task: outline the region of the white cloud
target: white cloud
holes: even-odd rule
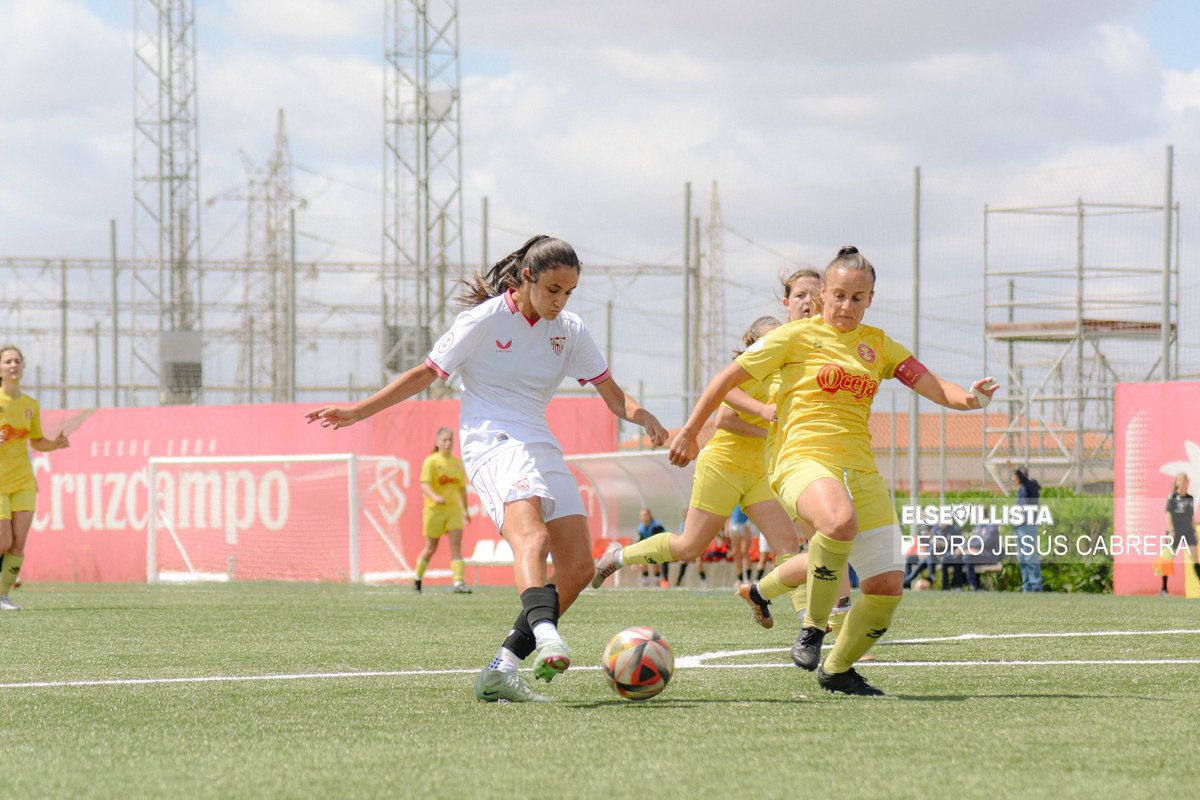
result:
[[[980,4],[873,0],[850,5],[770,2],[738,7],[711,1],[498,3],[460,0],[463,61],[479,68],[463,76],[464,195],[468,264],[477,263],[479,198],[490,197],[493,257],[536,230],[559,234],[575,242],[590,265],[619,260],[677,261],[682,248],[682,184],[693,181],[694,213],[705,216],[709,183],[718,179],[727,223],[755,243],[727,234],[726,272],[762,293],[731,292],[730,304],[747,317],[777,310],[770,295],[781,254],[821,264],[844,242],[859,243],[881,269],[880,319],[905,326],[911,227],[911,168],[923,165],[925,287],[930,297],[981,289],[981,206],[1051,202],[1161,202],[1162,145],[1179,144],[1176,190],[1190,216],[1200,187],[1200,156],[1187,149],[1200,133],[1200,72],[1167,71],[1133,22],[1134,0],[1077,0]],[[311,205],[300,216],[304,255],[365,261],[380,251],[382,131],[382,10],[377,0],[232,0],[198,9],[202,192],[209,196],[245,181],[240,150],[257,163],[270,153],[277,109],[285,108],[293,158],[315,172],[294,176]],[[0,5],[0,238],[10,253],[103,254],[108,217],[118,216],[125,231],[130,201],[131,35],[78,2],[21,0]],[[205,212],[205,246],[236,256],[244,238],[237,203],[223,203]],[[1154,253],[1156,234],[1097,225],[1097,247]],[[950,373],[968,372],[982,338],[953,327],[945,337]],[[588,292],[653,306],[646,294],[675,291],[668,280],[588,288]],[[1070,247],[1048,228],[1009,245],[1019,254]],[[938,315],[972,325],[980,301],[956,301]],[[661,324],[678,324],[677,297],[665,297]],[[678,368],[661,360],[640,362],[648,375]],[[1185,240],[1185,271],[1200,248]],[[731,336],[746,325],[730,312]],[[627,319],[631,339],[646,329]]]
[[[233,33],[242,32],[257,38],[279,37],[304,42],[345,39],[372,35],[382,23],[383,4],[377,0],[227,0],[229,31]]]

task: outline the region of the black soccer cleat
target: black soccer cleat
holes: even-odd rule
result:
[[[414,589],[416,593],[421,593],[422,589],[422,581],[419,577],[414,580]]]
[[[811,627],[802,627],[791,649],[791,656],[795,666],[811,671],[818,668],[823,639],[826,631]]]
[[[737,596],[751,606],[753,619],[759,626],[769,629],[774,625],[769,608],[769,602],[760,595],[757,588],[757,584],[743,584],[738,585],[734,592]]]
[[[852,668],[844,672],[831,674],[820,667],[817,673],[818,684],[823,688],[832,693],[840,693],[858,696],[885,696],[884,692],[870,684]]]

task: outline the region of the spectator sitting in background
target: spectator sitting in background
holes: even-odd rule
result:
[[[642,508],[639,513],[640,524],[637,531],[638,541],[642,541],[656,534],[665,532],[665,528],[655,519],[649,508]],[[660,578],[660,582],[665,583],[667,579],[665,575],[666,565],[655,565],[655,574]],[[649,584],[649,565],[642,565],[642,571],[641,582],[643,586]]]

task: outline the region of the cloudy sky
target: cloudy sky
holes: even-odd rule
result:
[[[1189,0],[1022,0],[982,4],[949,0],[723,3],[694,0],[502,3],[460,0],[466,259],[479,261],[480,198],[489,197],[494,257],[534,232],[550,232],[574,243],[586,264],[679,262],[683,184],[692,181],[703,217],[712,181],[718,182],[723,213],[729,340],[756,316],[773,311],[774,275],[792,262],[824,264],[842,243],[857,243],[880,270],[877,300],[867,320],[910,339],[913,167],[922,169],[922,358],[941,373],[965,381],[979,374],[983,350],[983,208],[1075,203],[1162,203],[1165,146],[1175,144],[1175,197],[1182,207],[1183,368],[1200,374],[1200,347],[1194,346],[1200,291],[1200,11]],[[245,181],[242,153],[261,162],[270,151],[277,110],[285,109],[298,191],[310,201],[299,217],[302,257],[370,262],[380,253],[383,0],[196,0],[202,196],[213,197]],[[132,2],[97,0],[0,0],[0,256],[107,256],[108,219],[128,233],[131,202]],[[588,280],[572,302],[603,342],[605,303],[615,301],[614,361],[618,378],[664,404],[664,419],[678,415],[680,301],[676,280]],[[1087,249],[1094,263],[1162,265],[1161,216],[1089,219]],[[1074,258],[1075,222],[995,218],[992,258],[1026,264]],[[204,248],[208,257],[238,257],[244,242],[244,205],[218,200],[203,212]],[[1154,295],[1152,278],[1146,285],[1095,286],[1099,294]]]

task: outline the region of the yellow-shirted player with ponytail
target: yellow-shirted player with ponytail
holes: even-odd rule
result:
[[[23,354],[14,344],[0,345],[0,610],[10,611],[20,609],[9,597],[17,581],[24,558],[24,550],[35,510],[37,486],[28,451],[30,447],[41,452],[47,452],[70,446],[66,435],[62,432],[53,440],[44,438],[40,420],[40,407],[36,400],[21,391],[20,383],[24,370]]]
[[[793,322],[821,315],[821,274],[810,266],[795,270],[781,279],[783,294],[782,302],[787,311],[789,321]],[[726,402],[735,409],[770,419],[765,452],[768,480],[774,469],[775,438],[777,434],[776,404],[782,379],[778,370],[764,381],[768,386],[768,405],[762,405],[738,388],[732,389],[726,397]],[[827,629],[835,635],[839,634],[850,606],[850,586],[848,573],[841,578],[838,601],[831,613]],[[802,584],[788,593],[798,618],[803,622],[807,603],[807,587]],[[753,606],[755,620],[762,626],[770,619],[769,610],[750,600],[748,586],[738,588],[738,595]],[[807,520],[796,518],[795,523],[800,531],[802,548],[816,531]],[[789,553],[777,554],[774,566],[779,567],[794,556]],[[801,627],[793,648],[793,660],[797,657],[804,631]],[[808,553],[802,553],[794,569],[806,569]]]
[[[717,413],[718,430],[706,444],[697,462],[691,497],[682,533],[660,533],[629,546],[613,543],[597,561],[592,587],[597,588],[612,574],[623,566],[639,564],[662,564],[674,561],[688,561],[702,554],[723,527],[736,506],[740,505],[778,554],[796,554],[799,544],[795,527],[770,486],[765,473],[765,448],[768,420],[724,406]],[[761,317],[743,335],[743,342],[747,347],[781,323],[773,317]],[[766,408],[770,386],[768,381],[747,379],[743,388],[760,407]],[[769,615],[763,624],[770,628]]]
[[[463,462],[452,454],[453,432],[444,426],[436,432],[434,450],[423,462],[420,477],[421,490],[424,498],[423,529],[426,545],[418,557],[415,573],[414,587],[417,592],[421,591],[423,577],[443,535],[448,537],[451,553],[452,591],[456,593],[470,593],[464,582],[465,566],[462,554],[462,537],[464,525],[470,520],[466,493],[467,479]]]
[[[881,380],[896,378],[928,400],[958,411],[986,407],[998,385],[991,377],[978,380],[968,390],[929,371],[880,329],[860,324],[874,294],[875,268],[852,246],[843,247],[823,272],[823,316],[790,323],[767,335],[712,379],[671,447],[670,461],[682,467],[697,456],[696,433],[729,390],[751,378],[763,378],[779,370],[782,380],[777,406],[779,430],[774,444],[772,486],[787,506],[815,526],[807,561],[808,604],[803,637],[794,656],[799,667],[818,670],[818,683],[829,691],[857,695],[882,695],[852,667],[887,630],[902,593],[903,563],[900,532],[886,487],[876,468],[868,426],[871,405]],[[862,594],[847,616],[845,626],[827,659],[820,665],[820,652],[830,612],[839,594],[839,581],[849,561],[859,575]],[[782,564],[749,590],[750,599],[765,613],[769,601],[803,583],[799,558]]]

